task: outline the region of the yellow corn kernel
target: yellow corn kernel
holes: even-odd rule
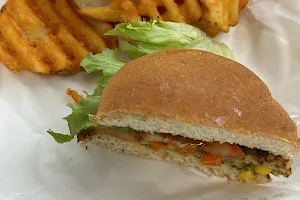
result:
[[[269,167],[265,166],[255,166],[254,169],[257,174],[262,175],[267,175],[273,170]]]
[[[286,173],[287,177],[291,175],[292,173],[292,171],[291,170],[287,170]]]
[[[168,156],[169,158],[169,152],[165,151],[163,154],[163,157],[165,160]]]
[[[241,180],[245,182],[247,181],[251,181],[255,179],[255,176],[253,171],[249,170],[243,170],[241,171],[240,171],[239,175]]]

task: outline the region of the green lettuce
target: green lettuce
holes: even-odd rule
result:
[[[99,125],[94,122],[89,120],[89,114],[96,114],[103,88],[105,87],[107,83],[110,79],[126,62],[120,59],[115,48],[115,50],[104,49],[102,53],[94,55],[90,53],[84,58],[81,64],[87,73],[102,71],[103,75],[97,82],[97,86],[93,94],[89,94],[85,92],[87,96],[79,101],[78,103],[71,103],[66,105],[72,109],[72,114],[64,118],[67,121],[70,132],[70,135],[60,134],[62,133],[56,133],[51,130],[47,131],[58,143],[62,143],[71,141],[74,137],[78,133],[89,128],[96,127]]]
[[[103,87],[105,87],[108,82],[112,77],[122,66],[126,64],[126,62],[121,59],[118,55],[118,53],[117,49],[114,50],[104,49],[101,54],[98,54],[94,55],[91,53],[87,54],[87,56],[82,60],[81,65],[85,70],[88,73],[94,72],[101,71],[103,72],[103,76],[97,81],[97,84]]]
[[[200,30],[199,29],[187,24],[170,22],[166,22],[154,20],[149,21],[135,21],[127,23],[118,24],[115,28],[105,33],[105,35],[114,36],[120,36],[129,40],[130,42],[124,40],[120,41],[120,47],[121,51],[128,53],[131,59],[135,59],[141,56],[167,49],[177,48],[194,49],[207,51],[226,57],[230,59],[234,59],[232,52],[225,44],[214,41],[207,37],[205,33]]]
[[[144,21],[137,21],[119,24],[112,30],[106,33],[106,35],[117,36],[128,39],[126,40],[121,40],[119,44],[121,52],[127,54],[132,60],[148,54],[167,49],[176,48],[195,49],[207,51],[232,59],[233,59],[233,55],[229,48],[224,44],[213,41],[204,34],[204,33],[195,27],[185,24],[152,20],[148,22]],[[47,132],[59,143],[70,142],[76,135],[82,131],[95,127],[101,127],[96,123],[89,120],[89,114],[96,114],[98,106],[100,102],[100,97],[105,86],[114,75],[126,62],[119,57],[117,49],[114,50],[104,49],[102,53],[94,55],[90,53],[82,60],[81,65],[87,73],[102,71],[103,74],[97,82],[97,86],[93,94],[86,94],[86,97],[77,103],[68,104],[66,105],[72,109],[72,113],[68,116],[64,118],[67,122],[70,131],[69,135],[54,132],[50,130]],[[131,132],[135,130],[129,128],[109,127],[124,132]]]
[[[82,60],[81,65],[85,70],[88,73],[100,71],[102,70],[104,75],[113,74],[115,74],[126,62],[121,59],[118,54],[118,50],[116,49],[112,50],[108,49],[104,49],[101,54],[97,54],[93,55],[92,53],[87,54],[87,56]]]

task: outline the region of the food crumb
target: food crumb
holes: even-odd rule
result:
[[[88,148],[87,144],[81,141],[80,140],[79,145],[80,147],[85,149],[86,151]]]

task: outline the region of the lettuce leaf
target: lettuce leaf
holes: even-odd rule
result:
[[[128,39],[130,41],[121,40],[119,44],[121,51],[127,54],[132,60],[148,54],[167,49],[176,48],[197,49],[211,52],[228,58],[233,59],[233,55],[229,48],[225,44],[213,41],[205,35],[205,33],[192,26],[185,24],[170,22],[165,22],[153,20],[149,21],[135,21],[127,23],[118,24],[113,30],[108,31],[105,35],[118,36]],[[65,135],[60,133],[56,133],[50,130],[48,132],[58,143],[62,143],[71,141],[75,135],[84,130],[94,127],[99,127],[98,124],[89,120],[89,114],[96,114],[102,92],[105,86],[114,75],[126,62],[119,57],[117,49],[113,50],[108,49],[104,49],[102,53],[94,55],[90,53],[82,60],[81,65],[87,73],[102,71],[103,75],[97,82],[97,86],[93,94],[87,94],[86,98],[80,100],[79,103],[67,104],[72,110],[72,114],[64,118],[67,122],[70,130],[70,135]],[[123,132],[131,132],[135,130],[129,128],[111,127],[107,128],[113,128]]]
[[[126,62],[122,61],[119,57],[116,50],[104,49],[102,53],[94,55],[90,53],[85,57],[81,63],[81,66],[89,73],[98,71],[102,71],[103,75],[97,82],[97,86],[92,95],[85,93],[88,95],[77,103],[70,103],[66,105],[72,109],[72,113],[68,116],[64,118],[67,121],[70,132],[70,135],[60,134],[62,133],[56,133],[49,129],[48,132],[58,143],[62,143],[71,141],[74,137],[78,133],[89,128],[96,127],[99,125],[94,122],[89,120],[89,114],[96,114],[103,88],[105,87],[107,83],[113,76]]]
[[[225,44],[214,41],[207,37],[206,34],[197,28],[187,24],[170,22],[159,21],[155,20],[149,21],[135,21],[127,23],[118,24],[115,28],[105,33],[105,35],[114,36],[120,36],[129,40],[131,42],[123,41],[120,42],[120,48],[122,52],[128,53],[131,59],[135,59],[144,55],[167,49],[176,48],[195,49],[207,51],[226,57],[230,59],[234,59],[233,54],[229,48]]]
[[[46,131],[54,138],[56,142],[61,144],[67,142],[69,142],[74,139],[74,136],[62,134],[60,133],[56,133],[51,130]]]
[[[123,66],[126,62],[122,60],[121,59],[118,54],[118,49],[111,50],[109,49],[103,49],[102,53],[93,55],[92,53],[87,54],[87,55],[82,61],[80,65],[84,68],[87,73],[95,72],[103,70],[103,75],[114,74]]]

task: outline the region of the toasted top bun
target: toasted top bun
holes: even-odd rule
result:
[[[208,141],[215,141],[239,144],[251,148],[256,148],[268,151],[276,155],[281,155],[286,158],[291,158],[298,150],[297,128],[287,113],[271,95],[269,90],[262,80],[244,66],[234,61],[211,53],[197,50],[187,50],[179,49],[164,51],[147,55],[128,63],[118,71],[103,90],[97,115],[91,116],[91,120],[106,126],[130,127],[137,130],[152,132],[165,132],[190,138]]]

